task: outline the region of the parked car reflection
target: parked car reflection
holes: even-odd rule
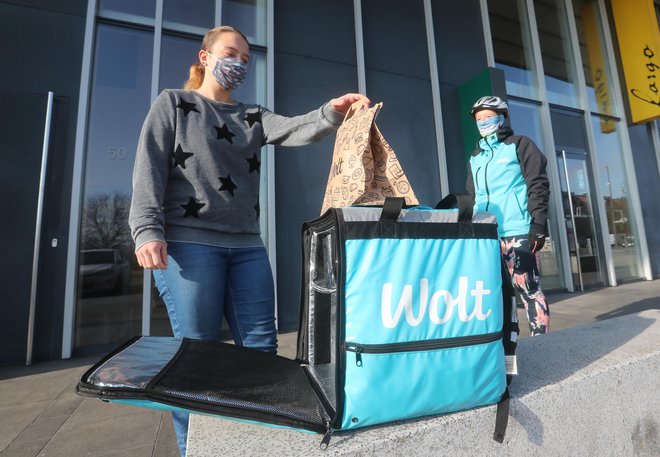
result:
[[[82,284],[82,289],[84,293],[93,293],[106,292],[120,294],[130,285],[130,264],[121,254],[119,250],[115,249],[90,249],[81,251],[80,264],[80,280]]]

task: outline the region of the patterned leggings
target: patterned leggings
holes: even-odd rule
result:
[[[526,310],[532,336],[547,333],[549,329],[550,317],[549,307],[540,286],[540,277],[538,267],[538,254],[533,254],[530,250],[527,236],[502,237],[500,241],[501,251],[514,287],[519,293]]]

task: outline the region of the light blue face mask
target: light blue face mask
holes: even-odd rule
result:
[[[501,114],[498,115],[481,122],[477,121],[477,127],[482,137],[485,137],[495,132],[503,125],[504,121],[504,116]]]

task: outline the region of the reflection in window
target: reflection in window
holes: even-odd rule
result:
[[[577,97],[575,81],[575,67],[566,13],[563,0],[534,1],[535,16],[537,24],[548,99],[548,102],[573,107],[579,106]]]
[[[181,89],[189,77],[189,69],[192,64],[199,61],[198,55],[201,45],[202,38],[187,38],[166,34],[162,34],[159,81],[159,92],[165,89]]]
[[[529,33],[529,27],[526,18],[525,0],[488,0],[488,9],[493,47],[496,67],[502,69],[505,74],[507,94],[533,99],[537,98],[537,89],[534,80],[534,69],[531,39]]]
[[[557,157],[565,227],[567,235],[571,269],[573,276],[574,284],[582,289],[586,286],[603,285],[602,266],[599,237],[595,222],[596,218],[594,211],[592,185],[588,168],[589,158],[584,151],[567,152],[563,149]]]
[[[559,245],[559,239],[557,235],[557,222],[551,217],[555,213],[551,206],[549,213],[551,219],[548,221],[549,227],[549,236],[544,246],[539,255],[540,259],[539,267],[541,274],[541,284],[544,289],[557,289],[563,287],[561,272],[559,268],[561,251],[558,247]],[[543,150],[544,140],[541,126],[540,111],[540,106],[533,104],[509,99],[510,121],[515,134],[528,136],[538,146],[547,157],[553,157],[548,152]],[[550,203],[553,207],[552,199]]]
[[[590,111],[608,115],[616,115],[616,108],[614,95],[604,42],[597,2],[592,0],[573,0],[574,13],[582,60]],[[617,126],[607,118],[602,118],[601,131],[605,133],[613,131]]]
[[[528,136],[540,147],[544,144],[539,111],[540,107],[537,105],[511,99],[509,100],[510,120],[512,128],[516,134]]]
[[[143,0],[139,1],[131,0],[100,0],[98,11],[99,16],[107,17],[124,21],[142,23],[150,25],[154,25],[154,21],[156,5],[156,0]]]
[[[592,121],[597,161],[599,171],[601,192],[605,201],[604,205],[607,216],[609,236],[616,276],[618,280],[640,277],[641,273],[638,267],[641,263],[636,233],[638,229],[635,224],[630,207],[630,191],[625,172],[625,168],[623,160],[622,141],[618,130],[620,127],[619,122],[612,121],[615,125],[614,130],[609,133],[602,133],[600,116],[593,116]]]
[[[262,45],[266,46],[266,0],[223,0],[222,7],[222,21],[223,25],[229,25],[238,29],[247,37],[251,44]]]
[[[182,30],[192,33],[204,34],[209,29],[213,27],[215,14],[215,0],[197,0],[193,1],[187,0],[164,0],[163,7],[163,28]]]
[[[98,23],[89,116],[84,195],[82,214],[75,345],[77,349],[94,347],[101,350],[106,345],[114,345],[140,333],[142,302],[142,271],[136,264],[127,219],[130,202],[132,169],[137,142],[142,124],[149,107],[153,39],[151,33]]]

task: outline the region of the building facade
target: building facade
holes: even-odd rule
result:
[[[660,275],[660,234],[653,229],[660,221],[660,207],[655,196],[660,190],[660,141],[656,121],[631,123],[610,0],[408,0],[88,0],[0,0],[0,19],[5,70],[0,76],[0,90],[4,104],[0,150],[6,166],[2,168],[3,214],[7,215],[0,232],[9,245],[9,261],[2,264],[2,308],[0,364],[17,364],[107,350],[137,334],[170,335],[167,313],[149,276],[136,265],[127,222],[133,161],[139,133],[150,104],[163,89],[182,87],[206,30],[221,23],[236,26],[250,39],[252,56],[247,83],[234,93],[239,101],[259,103],[283,115],[303,114],[344,93],[359,91],[385,104],[377,120],[423,204],[434,205],[445,193],[465,191],[467,154],[476,143],[476,133],[464,106],[484,78],[492,92],[509,100],[511,128],[532,138],[546,155],[552,192],[548,241],[540,254],[544,288],[572,291],[636,280],[649,280]],[[261,185],[261,227],[276,279],[279,330],[296,330],[300,281],[300,225],[318,216],[330,166],[334,137],[316,144],[295,149],[267,146],[262,152]]]

